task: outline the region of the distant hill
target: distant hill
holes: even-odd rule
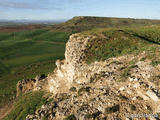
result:
[[[54,32],[69,32],[73,33],[80,32],[97,28],[113,28],[132,27],[149,26],[160,25],[160,20],[141,19],[126,18],[100,17],[99,17],[79,16],[78,17],[74,17],[71,19],[65,22],[64,21],[66,20],[54,21],[32,21],[24,20],[10,21],[0,20],[0,32],[11,32],[27,30],[36,29],[41,29],[41,28],[45,29],[49,29]]]
[[[40,29],[45,28],[45,25],[37,24],[31,24],[27,25],[19,25],[5,26],[1,26],[0,28],[0,32],[15,32],[27,30]]]
[[[51,25],[58,24],[59,24],[65,21],[65,20],[54,21],[50,20],[47,21],[46,19],[46,21],[36,20],[37,21],[33,20],[35,21],[29,20],[4,20],[0,19],[0,32],[15,32],[27,30],[38,29],[44,29],[42,28],[46,29],[45,28]]]
[[[86,17],[80,16],[79,17],[75,17],[68,21],[64,23],[60,24],[58,24],[51,27],[52,31],[56,31],[79,32],[86,30],[89,30],[95,28],[108,28],[113,27],[117,28],[122,27],[130,27],[145,26],[156,25],[160,25],[160,20],[156,20],[142,19],[123,18],[118,18],[102,17],[92,17],[84,16]]]
[[[36,24],[59,24],[64,22],[67,20],[24,20],[26,19],[22,20],[24,19],[20,20],[8,20],[0,19],[0,26],[8,26],[21,25]]]

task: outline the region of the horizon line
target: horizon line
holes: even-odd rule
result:
[[[112,16],[114,17],[100,16],[75,16],[70,18],[56,19],[28,19],[26,18],[22,19],[24,18],[20,19],[0,19],[0,20],[9,21],[24,21],[22,20],[27,21],[66,21],[76,17],[93,17],[106,18],[120,18],[133,19],[140,19],[153,20],[160,20],[160,18],[150,18],[144,17],[146,18],[141,17],[143,18],[137,17],[138,18],[134,17],[116,17]]]

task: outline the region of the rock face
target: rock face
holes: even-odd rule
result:
[[[34,87],[36,80],[32,79],[27,79],[29,80],[23,80],[18,82],[17,85],[17,96],[22,95],[20,94],[28,92],[34,89]]]
[[[84,36],[80,36],[79,34],[75,34],[71,36],[66,46],[65,59],[64,61],[57,60],[56,65],[57,65],[57,69],[55,69],[54,73],[48,76],[48,87],[45,87],[51,92],[57,93],[61,92],[65,92],[68,91],[72,84],[77,83],[82,83],[87,82],[87,79],[90,79],[88,75],[90,74],[87,64],[85,64],[86,53],[85,55],[85,53],[88,48],[87,45],[89,40],[94,39],[94,37],[90,36],[85,38]]]
[[[18,82],[17,85],[17,96],[16,94],[17,97],[22,94],[24,94],[28,92],[42,89],[44,86],[46,76],[44,75],[39,75],[34,79],[26,79],[25,81],[25,79]]]
[[[141,59],[146,56],[146,51],[136,55],[128,55],[122,56],[115,58],[111,58],[104,61],[94,62],[90,64],[86,64],[87,52],[89,48],[88,43],[96,38],[95,36],[86,36],[79,34],[73,34],[70,38],[66,46],[65,60],[57,60],[56,63],[57,67],[53,73],[49,74],[45,80],[46,82],[43,88],[49,92],[53,93],[54,97],[53,101],[43,106],[35,112],[35,114],[27,116],[26,120],[36,119],[40,120],[47,116],[47,119],[52,120],[61,120],[68,117],[68,119],[72,117],[78,120],[95,120],[93,119],[102,120],[124,120],[133,119],[134,115],[146,115],[153,114],[147,118],[153,120],[158,119],[158,115],[160,112],[160,94],[159,85],[151,81],[160,80],[160,65],[154,66],[151,65],[151,61],[148,59],[142,61]],[[138,120],[142,118],[140,118],[134,118]],[[142,119],[146,119],[143,116]]]

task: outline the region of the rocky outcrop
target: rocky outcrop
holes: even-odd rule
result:
[[[142,118],[138,117],[133,119],[145,119],[145,115],[151,115],[147,118],[153,120],[158,119],[158,115],[160,112],[160,94],[159,85],[151,81],[156,81],[160,82],[159,75],[160,77],[160,65],[154,66],[151,65],[151,61],[148,59],[143,59],[148,55],[145,51],[136,55],[129,55],[121,56],[116,58],[112,58],[102,61],[96,61],[90,64],[86,64],[87,52],[89,48],[88,43],[97,38],[94,36],[86,36],[79,34],[73,34],[70,38],[66,46],[65,60],[57,60],[56,63],[57,67],[53,73],[49,74],[45,80],[46,84],[42,88],[52,93],[54,100],[38,109],[33,115],[28,115],[26,120],[31,120],[35,119],[40,120],[45,118],[51,120],[61,120],[65,118],[73,118],[79,120],[91,120],[95,119],[102,120],[128,120],[139,115],[143,116]]]
[[[91,36],[87,37],[81,36],[79,34],[75,34],[71,36],[66,46],[65,59],[64,61],[57,60],[56,65],[57,65],[57,69],[55,69],[54,73],[49,75],[48,80],[48,87],[46,87],[49,91],[55,93],[64,92],[68,91],[72,84],[76,83],[80,83],[87,82],[86,78],[87,79],[90,79],[90,76],[86,76],[88,75],[92,72],[89,72],[88,65],[86,64],[85,63],[86,54],[85,53],[88,48],[87,45],[89,40],[93,39],[95,38]]]
[[[106,61],[102,62],[97,62],[91,65],[90,64],[90,69],[95,67],[97,72],[91,75],[91,80],[88,82],[83,82],[80,84],[73,84],[69,92],[61,93],[57,93],[54,97],[55,100],[36,111],[35,115],[28,115],[27,120],[37,119],[40,120],[47,115],[49,120],[55,120],[53,119],[59,120],[63,119],[70,115],[74,115],[78,120],[87,120],[87,119],[91,120],[96,118],[99,119],[111,120],[113,119],[128,119],[133,117],[133,113],[134,115],[151,114],[150,119],[155,119],[160,111],[159,87],[149,81],[154,76],[159,76],[160,66],[154,67],[151,65],[149,60],[141,61],[138,60],[145,56],[145,52],[137,56],[128,55],[116,58],[111,58]],[[133,65],[128,63],[135,59],[139,62],[137,62]],[[128,68],[126,76],[122,75],[126,70]],[[87,74],[92,74],[88,72]]]
[[[36,79],[26,79],[22,80],[17,83],[17,96],[16,94],[17,97],[22,94],[24,94],[28,92],[38,90],[43,89],[43,88],[45,84],[44,84],[46,80],[45,81],[46,76],[43,74],[41,75],[39,75],[34,78]]]

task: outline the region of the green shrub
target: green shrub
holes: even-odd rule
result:
[[[116,106],[106,108],[105,110],[105,114],[106,112],[107,114],[116,112],[120,110],[120,105],[114,105]]]
[[[93,117],[92,114],[86,114],[85,117],[86,118],[88,119]]]
[[[136,111],[136,106],[134,105],[130,105],[130,109],[134,111]]]
[[[160,64],[160,61],[154,60],[154,62],[153,60],[151,64],[154,66],[156,66]]]
[[[80,95],[85,92],[89,92],[90,91],[90,87],[83,87],[78,90],[78,95]]]
[[[143,57],[143,59],[142,57],[140,61],[145,61],[146,59],[146,57]]]
[[[74,87],[72,87],[71,86],[70,91],[75,92],[78,90]]]
[[[76,120],[76,117],[74,115],[70,115],[66,117],[65,120]]]

